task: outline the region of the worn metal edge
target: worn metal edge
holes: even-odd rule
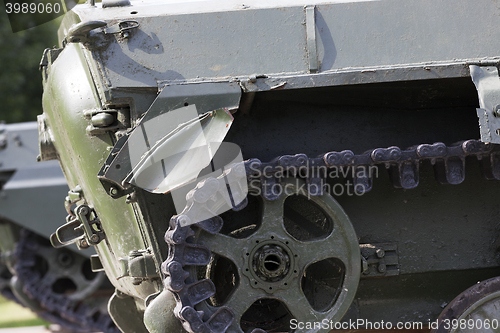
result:
[[[211,82],[239,82],[243,92],[257,92],[262,91],[296,89],[333,86],[362,84],[404,81],[470,77],[469,65],[490,66],[500,64],[500,58],[489,58],[487,59],[476,59],[464,60],[456,62],[407,64],[390,66],[352,68],[341,69],[311,74],[297,73],[275,74],[255,74],[248,76],[241,76],[218,78],[197,78],[192,80],[172,81],[160,80],[156,82],[160,91],[166,86],[196,84]]]

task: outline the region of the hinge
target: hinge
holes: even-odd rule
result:
[[[130,109],[127,105],[123,107],[118,107],[115,109],[100,109],[88,110],[84,112],[84,117],[90,120],[90,124],[87,126],[86,130],[89,135],[94,136],[103,134],[107,132],[115,132],[119,130],[126,129],[130,126]]]

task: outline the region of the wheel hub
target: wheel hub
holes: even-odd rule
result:
[[[253,238],[248,242],[249,246],[243,250],[244,261],[243,273],[250,281],[250,285],[255,288],[264,290],[268,293],[273,293],[281,289],[285,289],[289,287],[291,281],[298,276],[298,270],[297,266],[298,260],[298,252],[294,251],[289,240],[283,239],[274,234],[270,234],[267,238],[257,237]]]
[[[278,244],[270,244],[261,246],[255,253],[253,260],[253,270],[259,277],[265,281],[278,281],[284,278],[289,271],[290,258],[287,252]]]
[[[208,222],[219,223],[218,228],[208,228],[206,224],[198,224],[192,228],[181,226],[180,219],[196,214],[200,208],[193,204],[185,209],[182,214],[172,217],[165,238],[172,252],[162,266],[166,287],[177,295],[177,308],[184,309],[177,316],[192,333],[203,327],[212,332],[209,324],[215,321],[227,326],[220,330],[240,333],[266,330],[282,332],[290,329],[290,320],[294,318],[299,322],[336,321],[341,319],[349,307],[354,297],[361,272],[358,240],[349,219],[338,203],[328,194],[314,196],[306,191],[304,181],[297,179],[287,179],[280,182],[287,190],[273,200],[255,199],[258,205],[250,206],[251,210],[226,214]],[[210,210],[215,211],[223,197],[216,192],[212,196]],[[193,251],[206,253],[204,261],[191,259]],[[249,214],[250,219],[239,219],[235,214]],[[226,221],[228,229],[221,229]],[[205,269],[197,268],[205,265]],[[183,238],[177,239],[180,234]]]

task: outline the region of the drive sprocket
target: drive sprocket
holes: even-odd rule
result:
[[[295,178],[285,180],[281,183],[283,191],[273,200],[267,200],[259,196],[248,196],[249,203],[246,208],[236,212],[228,212],[192,226],[184,226],[190,214],[191,208],[171,219],[171,227],[165,236],[170,248],[169,258],[163,264],[166,287],[174,293],[178,302],[175,313],[189,332],[246,332],[254,330],[279,331],[288,331],[299,323],[309,325],[295,330],[312,332],[329,330],[319,324],[323,321],[339,321],[353,301],[361,273],[359,247],[355,232],[347,216],[337,202],[328,194],[311,196],[304,181]],[[217,203],[217,190],[210,194],[213,203]],[[191,196],[203,190],[203,186],[197,186]]]

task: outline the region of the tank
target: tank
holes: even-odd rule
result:
[[[90,257],[95,251],[90,250],[80,251],[74,246],[63,249],[56,249],[51,246],[49,238],[54,228],[58,227],[68,214],[64,208],[64,199],[68,194],[68,186],[57,160],[41,164],[36,163],[38,152],[38,131],[36,122],[0,124],[0,226],[1,280],[0,289],[2,295],[30,309],[42,318],[71,332],[87,332],[92,331],[119,332],[107,313],[106,304],[112,293],[109,282],[104,274],[91,272]]]
[[[500,175],[499,66],[497,3],[489,1],[266,1],[208,1],[198,2],[105,0],[79,5],[66,14],[59,30],[60,47],[46,50],[41,63],[44,84],[43,113],[39,118],[40,161],[58,159],[70,188],[74,214],[49,237],[56,248],[76,243],[79,248],[95,247],[97,255],[91,257],[93,271],[104,271],[116,290],[108,303],[109,314],[122,332],[325,332],[335,329],[412,329],[417,331],[450,332],[469,329],[483,332],[498,328],[499,282],[499,208],[495,205]]]

